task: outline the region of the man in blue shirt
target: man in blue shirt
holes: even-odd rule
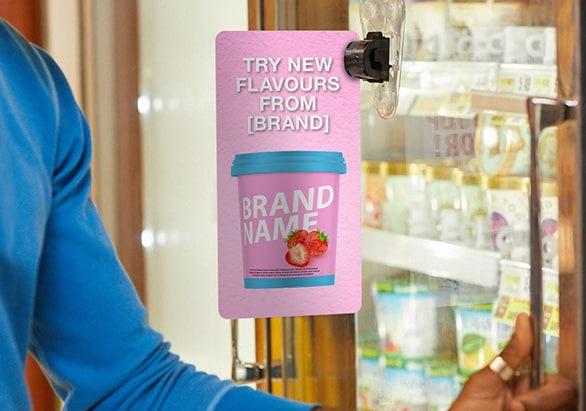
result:
[[[90,136],[86,123],[59,68],[43,51],[32,46],[8,25],[0,20],[0,410],[30,410],[23,373],[27,349],[35,355],[68,410],[219,410],[309,410],[310,406],[277,398],[248,388],[240,388],[194,369],[169,352],[169,346],[147,323],[146,312],[117,257],[90,197]]]

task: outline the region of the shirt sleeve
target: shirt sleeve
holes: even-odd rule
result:
[[[120,262],[90,198],[90,136],[86,122],[72,95],[64,77],[53,61],[40,51],[30,48],[29,53],[40,53],[54,87],[58,126],[52,181],[52,200],[50,214],[46,225],[42,256],[40,263],[30,349],[40,362],[68,410],[220,410],[309,410],[310,406],[278,398],[247,388],[237,388],[231,383],[198,371],[170,352],[168,343],[148,325],[146,312]]]

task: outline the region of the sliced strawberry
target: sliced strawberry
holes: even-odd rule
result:
[[[315,256],[319,256],[323,254],[327,251],[328,247],[328,242],[329,240],[326,234],[322,230],[316,229],[318,230],[309,232],[305,240],[304,244],[309,248],[311,255]]]
[[[310,252],[307,246],[303,244],[299,243],[294,246],[287,251],[285,258],[288,263],[293,266],[299,267],[303,267],[307,266],[310,260],[311,256]]]
[[[308,232],[305,230],[294,230],[289,234],[286,241],[288,249],[289,248],[291,248],[300,243],[304,243],[306,236],[307,238]]]

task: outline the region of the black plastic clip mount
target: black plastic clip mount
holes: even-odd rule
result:
[[[369,82],[382,82],[389,81],[389,72],[390,66],[389,62],[390,52],[390,42],[389,38],[383,36],[381,32],[369,32],[364,40],[355,41],[348,44],[345,50],[344,63],[346,71],[351,77],[368,81]]]

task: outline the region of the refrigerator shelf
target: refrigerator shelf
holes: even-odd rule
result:
[[[496,287],[498,283],[501,255],[490,251],[474,249],[461,245],[422,238],[411,237],[377,229],[362,227],[362,256],[364,260],[392,267],[419,272],[435,277],[453,280],[486,287]]]
[[[487,91],[541,96],[546,97],[555,97],[557,93],[557,66],[544,64],[514,64],[490,62],[440,61],[403,61],[401,87],[410,90],[416,94],[443,91],[459,92],[480,91]]]

